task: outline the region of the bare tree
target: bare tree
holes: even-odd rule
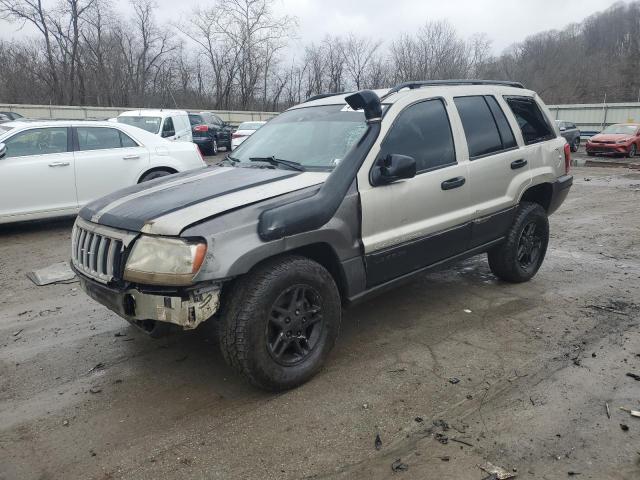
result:
[[[357,37],[351,33],[343,43],[343,52],[345,64],[345,69],[356,89],[360,89],[366,81],[366,75],[376,53],[382,44],[380,40],[376,41],[363,37]]]

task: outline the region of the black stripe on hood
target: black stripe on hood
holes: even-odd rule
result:
[[[140,231],[144,225],[152,220],[181,209],[186,208],[211,199],[294,176],[300,173],[287,170],[244,168],[234,168],[228,171],[202,178],[185,179],[185,182],[132,199],[107,211],[99,217],[98,223],[106,226],[135,231]],[[94,209],[85,207],[81,212],[81,217],[90,220]],[[133,192],[121,191],[115,200]],[[202,212],[203,218],[207,216],[207,212]],[[175,180],[176,176],[168,176]]]

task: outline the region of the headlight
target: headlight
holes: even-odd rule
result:
[[[194,276],[200,268],[206,255],[207,245],[202,241],[189,241],[181,239],[147,236],[142,236],[136,240],[126,263],[124,274],[125,280],[137,283],[172,286],[191,285]]]
[[[623,144],[629,142],[629,140],[619,140],[615,143],[619,144]]]

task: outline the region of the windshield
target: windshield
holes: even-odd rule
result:
[[[351,148],[362,136],[367,128],[363,112],[350,110],[346,105],[331,105],[327,106],[309,107],[286,111],[257,130],[232,153],[231,158],[245,163],[257,158],[273,157],[277,159],[297,162],[304,168],[327,170],[333,169]]]
[[[615,134],[634,135],[638,127],[634,125],[610,125],[604,129],[601,133],[606,134]]]
[[[137,127],[147,131],[148,132],[155,134],[159,133],[162,120],[161,117],[139,116],[120,116],[117,118],[117,122]]]

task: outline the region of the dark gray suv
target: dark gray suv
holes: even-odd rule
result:
[[[579,148],[580,144],[580,140],[581,132],[574,123],[560,120],[556,120],[556,124],[557,124],[561,134],[561,136],[565,138],[570,146],[572,152],[577,152]]]

